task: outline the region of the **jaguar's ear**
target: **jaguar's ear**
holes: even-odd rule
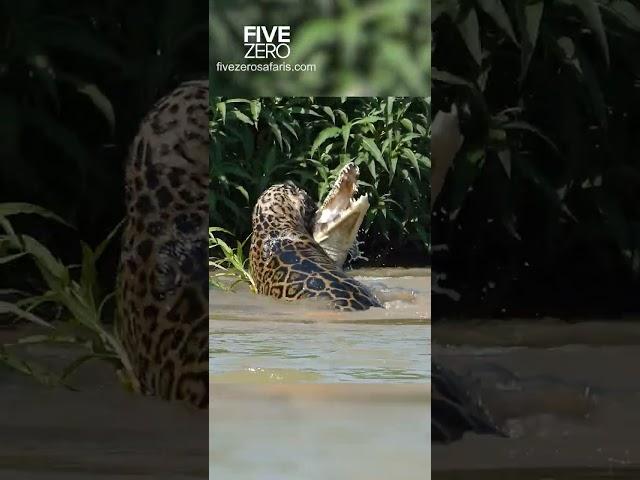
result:
[[[294,182],[290,180],[286,180],[284,183],[284,185],[297,188],[297,187]]]

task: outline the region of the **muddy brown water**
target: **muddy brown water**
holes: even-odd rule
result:
[[[211,387],[217,391],[211,398],[210,412],[213,426],[210,432],[211,465],[210,480],[314,480],[337,479],[362,480],[386,480],[392,478],[407,480],[423,480],[429,477],[429,432],[428,386],[412,384],[278,384],[258,385],[214,383]]]
[[[210,295],[210,322],[211,422],[211,479],[239,480],[250,479],[296,480],[335,479],[372,480],[394,478],[422,480],[429,477],[430,274],[426,269],[379,268],[350,272],[374,290],[387,308],[345,313],[336,312],[317,302],[288,303],[257,295],[241,288],[232,293],[213,290]]]
[[[178,479],[191,480],[208,478],[208,424],[206,411],[197,412],[178,404],[165,402],[158,399],[133,395],[121,386],[110,366],[94,362],[80,370],[72,383],[78,391],[44,386],[0,364],[0,479],[15,480],[83,480],[87,479],[108,480]],[[32,347],[32,357],[49,366],[67,364],[77,352],[51,347]],[[3,332],[0,341],[12,341],[16,334]]]
[[[468,322],[454,325],[438,324],[433,354],[478,387],[488,408],[511,435],[507,439],[470,434],[449,446],[429,446],[429,395],[420,388],[428,387],[429,372],[414,365],[430,358],[418,355],[420,344],[429,354],[431,333],[427,316],[410,315],[426,307],[410,299],[415,275],[383,275],[378,272],[364,281],[392,280],[396,304],[382,315],[340,316],[319,308],[283,309],[259,308],[266,299],[245,297],[236,303],[226,296],[227,310],[237,316],[211,319],[212,348],[220,331],[227,331],[229,340],[254,337],[255,342],[238,340],[239,352],[211,365],[224,371],[212,371],[211,417],[151,398],[136,397],[124,391],[107,366],[90,364],[76,377],[77,392],[43,387],[0,366],[0,478],[25,479],[263,478],[291,479],[308,478],[422,478],[433,467],[433,478],[451,479],[520,478],[527,479],[640,478],[640,374],[640,328],[636,322],[586,322],[571,324],[555,321]],[[33,354],[46,363],[59,361],[69,353],[48,347]],[[299,358],[304,346],[311,346],[316,339],[316,358]],[[246,365],[237,360],[248,353]],[[395,374],[390,383],[383,378]],[[265,350],[255,349],[266,342]]]
[[[550,479],[607,478],[640,478],[640,370],[640,323],[633,321],[589,321],[570,324],[559,320],[483,321],[436,325],[433,355],[475,386],[498,423],[511,435],[507,439],[469,434],[460,441],[447,446],[433,445],[432,450],[433,478],[451,479],[470,478],[500,478]]]
[[[285,302],[254,294],[247,288],[239,288],[232,292],[210,290],[210,370],[213,381],[246,383],[295,382],[338,383],[427,383],[430,375],[429,340],[430,336],[430,278],[428,269],[362,269],[351,274],[374,289],[387,308],[374,308],[360,312],[336,312],[319,302]]]

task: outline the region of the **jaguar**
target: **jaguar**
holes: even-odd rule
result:
[[[208,404],[208,280],[207,276],[208,174],[208,81],[187,81],[158,101],[143,119],[130,149],[125,168],[125,198],[126,214],[116,292],[117,316],[117,332],[135,377],[133,387],[138,392],[171,400],[182,400],[198,408],[206,408]]]
[[[271,186],[257,199],[252,218],[252,238],[249,257],[251,270],[258,293],[287,300],[314,298],[324,300],[338,310],[362,310],[372,307],[382,307],[381,303],[365,285],[344,273],[342,265],[355,239],[369,204],[366,196],[355,199],[359,169],[354,163],[349,163],[342,168],[332,188],[319,209],[309,194],[290,181]]]

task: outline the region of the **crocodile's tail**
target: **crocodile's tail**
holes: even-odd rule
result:
[[[437,443],[449,443],[460,439],[466,432],[471,431],[480,434],[492,434],[505,437],[507,436],[494,422],[477,395],[473,395],[464,385],[460,378],[453,372],[434,362],[432,366],[431,434],[432,442]]]

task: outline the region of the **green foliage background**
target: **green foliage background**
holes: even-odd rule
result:
[[[129,146],[141,119],[155,101],[182,80],[205,76],[208,54],[207,2],[196,0],[181,2],[166,0],[151,2],[141,0],[71,1],[25,0],[0,4],[0,202],[26,202],[39,205],[55,213],[76,228],[66,228],[31,215],[17,215],[11,220],[15,230],[38,239],[66,264],[78,264],[82,258],[81,241],[93,246],[99,244],[123,217],[123,166]],[[46,288],[30,260],[21,259],[0,266],[0,290],[7,287],[32,291]],[[100,263],[100,282],[108,292],[113,287],[119,250],[117,240],[105,253]]]
[[[420,264],[426,262],[430,236],[429,196],[430,186],[429,132],[430,102],[428,98],[351,98],[278,97],[257,99],[213,99],[211,128],[212,138],[210,165],[210,204],[211,224],[228,230],[241,240],[250,234],[252,209],[258,196],[271,185],[289,178],[317,199],[323,198],[330,188],[340,167],[352,160],[360,167],[362,186],[359,193],[368,193],[371,205],[364,222],[364,254],[379,263],[392,258]]]
[[[640,11],[634,2],[602,0],[444,0],[432,2],[434,112],[454,101],[471,106],[471,113],[461,118],[465,144],[434,210],[434,247],[446,243],[448,250],[434,256],[434,269],[448,272],[445,285],[461,293],[463,301],[451,303],[433,315],[470,312],[492,315],[611,314],[640,310],[640,87]]]
[[[0,329],[23,321],[35,326],[37,335],[21,336],[14,344],[0,344],[0,362],[50,385],[68,385],[69,377],[86,362],[99,359],[122,369],[127,386],[136,389],[128,359],[112,330],[115,273],[119,255],[119,225],[124,215],[123,164],[140,121],[155,101],[184,79],[204,78],[208,55],[207,2],[201,0],[148,2],[143,0],[75,1],[20,0],[0,2]],[[66,366],[49,359],[40,365],[30,350],[36,344],[52,344],[68,348],[74,359]]]
[[[207,3],[203,1],[176,2],[168,0],[149,2],[140,0],[82,1],[61,0],[56,2],[27,0],[0,3],[0,154],[0,202],[27,202],[40,205],[54,212],[76,227],[75,231],[59,228],[33,217],[15,217],[16,228],[22,232],[26,228],[66,260],[78,261],[81,239],[92,245],[98,244],[123,217],[123,162],[140,120],[157,99],[182,80],[205,75],[208,55]],[[115,266],[117,253],[110,248],[108,263]],[[1,275],[16,283],[26,272],[19,275]],[[104,278],[113,284],[113,268]]]
[[[430,81],[429,70],[431,53],[429,21],[430,0],[268,0],[257,2],[250,0],[210,0],[210,70],[211,88],[214,95],[227,97],[298,96],[313,95],[336,96],[344,95],[355,96],[429,96]],[[233,73],[216,71],[215,62],[234,63],[254,62],[244,59],[243,29],[244,25],[289,25],[291,29],[291,54],[286,63],[316,64],[317,72],[247,72]]]

